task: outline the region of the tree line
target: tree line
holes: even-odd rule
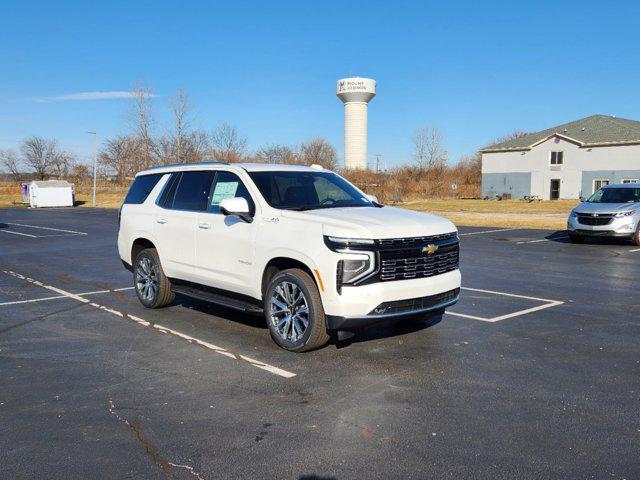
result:
[[[249,152],[247,148],[247,138],[240,133],[237,127],[228,123],[222,123],[211,131],[194,128],[192,103],[184,90],[179,89],[169,103],[170,122],[158,129],[155,120],[152,90],[140,85],[133,88],[130,107],[126,114],[126,128],[125,132],[102,141],[98,154],[98,163],[101,175],[110,177],[123,186],[139,171],[166,164],[216,161],[229,163],[247,161],[270,163],[290,163],[317,164],[332,170],[336,170],[338,157],[335,147],[321,137],[314,137],[293,146],[278,144],[264,145],[254,152]],[[77,157],[61,148],[57,140],[34,136],[22,141],[18,150],[0,150],[0,165],[16,179],[23,177],[25,172],[39,179],[91,176],[91,167],[79,161]]]
[[[335,147],[321,137],[314,137],[295,145],[275,144],[265,145],[252,152],[248,151],[247,140],[234,125],[223,123],[210,131],[194,127],[193,105],[185,90],[179,89],[169,102],[170,120],[159,128],[155,120],[154,93],[147,87],[138,84],[132,91],[124,132],[102,141],[97,155],[101,176],[108,177],[125,186],[137,172],[159,165],[215,161],[231,163],[245,161],[265,163],[306,164],[317,164],[332,170],[338,169],[338,156]],[[412,136],[412,162],[386,171],[364,172],[344,172],[346,176],[361,186],[373,187],[384,186],[380,193],[387,200],[400,200],[409,196],[450,196],[453,183],[461,183],[466,196],[479,196],[481,172],[481,158],[479,153],[460,159],[455,165],[449,165],[448,152],[444,145],[444,136],[437,127],[424,125],[418,128]],[[0,150],[0,165],[17,180],[27,173],[39,179],[72,177],[77,180],[91,177],[92,168],[61,147],[56,140],[33,136],[22,141],[18,152],[11,150]],[[527,134],[517,131],[496,141],[502,141]]]

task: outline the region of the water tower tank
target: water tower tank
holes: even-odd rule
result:
[[[376,94],[376,82],[372,79],[356,77],[337,80],[337,95],[344,104],[344,119],[345,169],[367,169],[367,125],[368,103]]]

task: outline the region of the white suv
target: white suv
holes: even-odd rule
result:
[[[264,314],[272,337],[277,344],[288,350],[300,352],[322,347],[329,339],[329,331],[348,331],[387,318],[442,312],[458,300],[461,278],[459,270],[459,242],[455,226],[443,217],[383,206],[338,175],[317,166],[201,163],[164,166],[138,173],[120,210],[118,246],[120,256],[126,267],[132,270],[137,295],[144,307],[157,308],[168,305],[178,293],[248,312]]]

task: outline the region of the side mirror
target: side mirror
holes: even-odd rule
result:
[[[586,198],[582,196],[579,197],[580,202],[585,202],[586,200]]]
[[[248,223],[252,223],[253,219],[251,215],[249,205],[246,199],[241,197],[225,198],[220,203],[219,208],[221,213],[226,216],[236,216]]]

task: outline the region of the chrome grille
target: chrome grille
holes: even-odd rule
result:
[[[608,225],[613,220],[613,216],[605,214],[596,216],[588,215],[582,215],[578,214],[578,222],[583,225],[596,226]]]
[[[430,277],[458,269],[459,265],[459,245],[456,233],[444,235],[383,240],[378,241],[380,248],[379,252],[380,268],[377,274],[378,281],[389,281]],[[422,249],[429,245],[435,245],[439,248],[434,253],[427,253]]]

